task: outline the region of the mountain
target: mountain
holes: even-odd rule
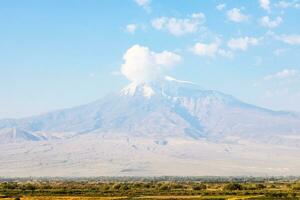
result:
[[[242,175],[255,176],[278,175],[300,175],[300,118],[298,114],[290,112],[278,112],[262,108],[242,102],[231,96],[216,91],[206,90],[193,83],[177,80],[167,77],[166,79],[149,83],[132,83],[116,94],[112,94],[89,104],[22,119],[8,119],[0,121],[0,176],[73,176],[155,176],[162,175],[185,176],[202,176],[206,175],[221,176],[235,176]]]
[[[16,120],[8,120],[0,121],[0,133],[1,137],[11,137],[11,139],[1,141],[24,140],[46,140],[56,138],[72,137],[77,135],[95,132],[103,133],[108,132],[118,134],[122,133],[147,137],[183,137],[187,136],[195,138],[204,137],[234,136],[247,137],[269,137],[280,134],[298,134],[300,129],[299,117],[292,113],[276,112],[256,107],[239,101],[231,96],[216,91],[204,90],[194,84],[173,79],[168,78],[164,81],[151,83],[149,84],[143,83],[139,84],[133,83],[123,89],[120,93],[108,96],[98,101],[86,105],[64,110],[53,112],[39,116]]]
[[[132,83],[116,94],[110,95],[98,101],[85,105],[73,108],[53,112],[38,116],[28,118],[13,120],[4,120],[0,121],[0,143],[27,141],[37,141],[68,138],[88,133],[111,134],[119,134],[144,137],[157,138],[179,137],[204,138],[215,141],[224,140],[253,139],[259,141],[300,144],[294,138],[300,136],[300,117],[294,113],[286,112],[277,112],[247,104],[240,101],[231,96],[215,91],[203,89],[197,85],[186,81],[179,81],[166,76],[165,80],[149,83]]]

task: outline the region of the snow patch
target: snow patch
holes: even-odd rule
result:
[[[145,84],[137,84],[135,81],[128,86],[121,90],[121,95],[130,96],[134,96],[141,95],[146,98],[150,98],[155,95],[155,93],[153,89],[148,85],[144,83]]]

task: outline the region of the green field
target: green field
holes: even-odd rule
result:
[[[13,200],[17,199],[26,200],[75,200],[82,199],[89,200],[96,199],[94,200],[127,199],[182,199],[209,199],[222,200],[255,199],[259,200],[274,199],[300,199],[300,182],[296,179],[279,179],[275,180],[255,179],[222,179],[214,178],[213,180],[207,179],[175,179],[149,179],[144,179],[89,179],[84,180],[80,179],[72,179],[68,180],[62,179],[29,179],[1,180],[0,185],[0,199]]]

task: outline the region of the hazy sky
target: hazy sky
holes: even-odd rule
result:
[[[169,68],[164,72],[176,78],[196,82],[204,88],[218,90],[232,95],[246,102],[277,110],[291,110],[300,111],[300,0],[283,1],[267,0],[240,1],[164,0],[32,0],[23,1],[1,0],[0,8],[0,118],[21,117],[87,103],[98,99],[111,92],[116,92],[130,82],[126,77],[133,81],[153,77],[159,69]],[[143,76],[130,69],[131,65],[142,66]]]

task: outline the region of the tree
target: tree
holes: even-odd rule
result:
[[[256,184],[256,189],[261,190],[261,189],[265,189],[267,187],[265,185],[261,184]]]
[[[229,183],[225,185],[223,189],[226,190],[242,190],[243,188],[241,187],[243,186],[237,183]]]
[[[207,189],[207,186],[204,184],[197,184],[199,185],[194,185],[193,188],[193,190],[203,190]]]

